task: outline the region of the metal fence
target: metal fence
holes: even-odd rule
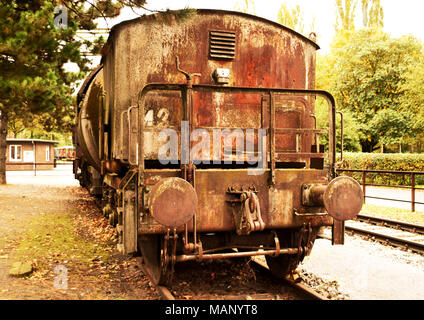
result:
[[[337,169],[337,172],[362,173],[362,179],[355,179],[362,185],[364,198],[364,204],[366,198],[370,198],[384,200],[403,202],[410,203],[411,205],[411,211],[415,213],[415,205],[418,204],[424,205],[424,203],[416,201],[416,190],[424,190],[422,187],[417,187],[416,182],[416,178],[419,174],[424,176],[424,172],[418,171],[400,171],[378,170],[372,170],[350,169]],[[366,192],[366,186],[388,187],[392,188],[407,189],[411,189],[411,200],[407,200],[388,198],[378,197],[372,196],[368,196]],[[410,177],[410,183],[407,185],[380,184],[367,183],[366,182],[368,174],[384,174],[403,175],[404,181],[406,176]]]

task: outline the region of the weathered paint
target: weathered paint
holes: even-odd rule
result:
[[[149,212],[154,218],[158,222],[168,227],[178,227],[189,221],[195,214],[197,207],[197,196],[195,191],[191,185],[186,181],[177,177],[173,177],[171,178],[164,178],[154,185],[149,194]]]
[[[239,86],[306,89],[313,89],[314,83],[315,58],[316,44],[300,35],[280,25],[253,16],[210,10],[199,10],[195,17],[180,22],[169,17],[164,20],[160,15],[143,17],[118,25],[114,27],[103,57],[108,101],[112,109],[112,157],[125,158],[127,151],[120,150],[127,147],[120,143],[120,114],[130,106],[136,104],[138,93],[148,83],[156,82],[167,83],[185,83],[185,77],[176,70],[175,58],[179,57],[181,69],[193,73],[201,73],[200,77],[194,77],[195,83],[214,84],[212,74],[216,68],[228,68],[231,74],[228,86]],[[257,94],[246,95],[203,92],[194,94],[193,99],[194,127],[218,127],[257,128],[268,126],[266,118],[261,122],[262,96]],[[146,122],[154,131],[158,131],[164,127],[163,113],[167,115],[166,124],[179,128],[182,114],[179,99],[152,93],[146,103],[145,110]],[[209,34],[210,30],[231,31],[236,33],[235,60],[218,60],[209,58]],[[313,123],[309,115],[313,113],[313,104],[309,104],[290,113],[277,111],[276,119],[278,127],[285,120],[284,127],[293,127],[312,128]],[[158,133],[149,131],[145,133],[146,159],[157,159],[158,148],[161,144],[157,139]],[[276,147],[285,150],[292,150],[295,143],[296,136],[285,134],[276,135]],[[310,149],[310,144],[305,142],[304,149]],[[162,117],[158,114],[162,108]]]
[[[101,69],[92,74],[92,78],[90,80],[90,84],[85,93],[84,99],[80,98],[82,103],[79,104],[80,111],[78,114],[77,122],[76,141],[73,142],[76,144],[77,157],[82,152],[87,160],[88,160],[90,165],[100,172],[99,142],[100,130],[101,125],[99,124],[100,114],[104,110],[100,110],[99,101],[104,89],[103,71]]]
[[[230,231],[235,229],[232,204],[228,200],[234,199],[228,193],[228,188],[232,187],[237,190],[243,188],[247,191],[249,187],[257,189],[262,218],[267,228],[294,228],[301,227],[303,223],[311,222],[313,227],[324,225],[331,225],[333,220],[329,215],[299,215],[307,213],[314,214],[325,212],[324,207],[317,207],[309,208],[302,205],[301,185],[305,181],[318,184],[326,184],[328,180],[324,170],[286,170],[276,169],[276,184],[274,188],[269,189],[268,184],[269,170],[263,175],[254,176],[249,175],[247,170],[232,170],[196,169],[195,187],[198,203],[196,216],[197,222],[197,231],[202,232]],[[165,228],[153,221],[147,213],[142,220],[140,232],[149,233],[164,232]],[[146,170],[145,181],[153,184],[158,178],[160,170]],[[180,170],[167,170],[163,176],[180,176]]]
[[[361,210],[363,203],[363,193],[361,187],[357,181],[350,177],[340,176],[331,181],[327,187],[323,197],[325,206],[329,214],[339,221],[349,220],[355,218]]]
[[[254,186],[257,190],[261,214],[267,229],[280,228],[298,228],[309,221],[313,227],[332,224],[332,217],[321,214],[326,210],[321,206],[309,208],[302,206],[301,185],[305,183],[328,184],[328,171],[310,169],[311,150],[314,139],[313,128],[314,96],[273,93],[272,98],[276,119],[271,121],[270,93],[215,92],[211,90],[196,90],[195,84],[216,85],[212,74],[218,68],[230,69],[230,80],[224,86],[257,88],[314,89],[315,81],[315,53],[317,45],[299,34],[278,24],[248,15],[210,10],[199,10],[195,17],[178,22],[169,15],[165,18],[159,14],[144,17],[120,24],[114,27],[103,53],[103,73],[106,98],[104,113],[108,114],[104,147],[105,154],[100,153],[107,169],[110,161],[118,160],[125,165],[129,154],[131,163],[137,162],[136,142],[137,136],[143,134],[143,155],[145,160],[158,160],[158,148],[164,143],[157,140],[161,129],[170,128],[176,130],[180,139],[181,120],[191,116],[183,110],[182,94],[176,90],[149,92],[145,98],[143,120],[144,130],[141,134],[136,109],[140,92],[148,83],[166,83],[185,84],[187,80],[177,69],[175,58],[179,58],[179,68],[189,73],[199,73],[193,79],[192,128],[204,128],[209,134],[214,129],[256,129],[255,134],[250,137],[242,133],[244,140],[253,139],[256,152],[259,141],[257,129],[267,129],[267,157],[275,156],[276,161],[298,169],[267,169],[262,175],[249,175],[247,169],[196,169],[193,183],[198,199],[196,218],[197,230],[201,232],[234,230],[233,210],[227,189],[233,186],[237,188]],[[148,211],[149,191],[163,179],[168,177],[181,177],[181,170],[168,169],[164,166],[146,170],[141,178],[138,209],[142,215],[140,231],[146,233],[165,232],[164,227],[156,222]],[[234,60],[211,59],[209,55],[209,33],[214,30],[233,32],[236,36]],[[209,160],[224,160],[224,152],[219,156],[211,148]],[[233,155],[232,160],[246,160],[246,155]],[[91,99],[89,86],[84,104]],[[275,130],[274,138],[271,142],[270,127]],[[324,158],[326,154],[316,153],[313,157]],[[105,179],[116,185],[116,178]],[[224,137],[218,137],[223,148]],[[294,129],[298,131],[288,132],[284,129]],[[188,229],[193,231],[193,227],[189,222]],[[98,143],[102,142],[102,136],[98,136]],[[231,147],[236,148],[236,138]],[[181,146],[178,151],[181,158]]]

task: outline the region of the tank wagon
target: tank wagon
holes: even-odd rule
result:
[[[75,158],[75,147],[73,146],[61,146],[63,147],[59,147],[55,148],[55,158],[58,160],[68,160],[73,161]]]
[[[336,111],[334,99],[328,92],[314,90],[317,43],[284,26],[255,16],[235,12],[201,9],[187,19],[180,19],[172,12],[144,16],[114,26],[103,49],[101,63],[87,78],[77,96],[77,124],[74,134],[76,153],[74,172],[80,183],[101,199],[103,212],[116,227],[119,238],[118,248],[122,253],[140,255],[145,268],[156,283],[165,284],[171,281],[175,263],[186,261],[264,255],[272,272],[280,276],[288,275],[310,251],[321,227],[332,226],[333,244],[343,244],[344,221],[355,217],[361,209],[363,198],[359,184],[351,178],[336,176]],[[318,130],[314,110],[316,97],[323,97],[328,104],[328,130]],[[328,151],[319,143],[321,135],[328,135]]]

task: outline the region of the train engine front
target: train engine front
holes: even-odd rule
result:
[[[292,30],[271,21],[242,13],[213,10],[199,10],[182,20],[177,13],[156,14],[121,23],[113,28],[103,51],[102,63],[87,79],[78,96],[78,125],[75,132],[76,157],[73,170],[83,185],[102,199],[103,212],[116,227],[119,235],[119,249],[124,253],[141,255],[146,270],[157,283],[167,283],[171,281],[175,263],[186,261],[264,255],[272,272],[283,277],[290,273],[311,250],[319,229],[326,226],[333,226],[333,244],[343,244],[344,221],[354,218],[362,207],[363,196],[359,184],[349,177],[336,177],[336,111],[333,97],[327,92],[314,90],[316,43]],[[328,104],[328,130],[318,130],[314,113],[316,97],[322,97]],[[329,139],[328,151],[318,142],[324,133]]]

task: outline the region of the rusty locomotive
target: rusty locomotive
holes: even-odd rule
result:
[[[288,275],[310,251],[321,227],[331,226],[333,244],[342,244],[344,240],[344,221],[355,217],[361,209],[363,199],[360,185],[351,178],[336,176],[336,112],[334,99],[328,92],[315,90],[315,69],[317,44],[310,39],[277,23],[250,15],[236,12],[201,9],[183,20],[173,13],[147,15],[114,26],[103,49],[101,63],[87,78],[77,96],[77,125],[74,132],[75,151],[74,172],[80,183],[101,199],[104,214],[116,228],[119,236],[118,248],[122,253],[139,255],[145,268],[156,283],[165,284],[171,281],[175,263],[186,261],[264,255],[272,272],[280,276]],[[328,130],[318,130],[314,111],[316,97],[322,97],[328,104]],[[328,152],[319,142],[319,136],[328,135]]]

